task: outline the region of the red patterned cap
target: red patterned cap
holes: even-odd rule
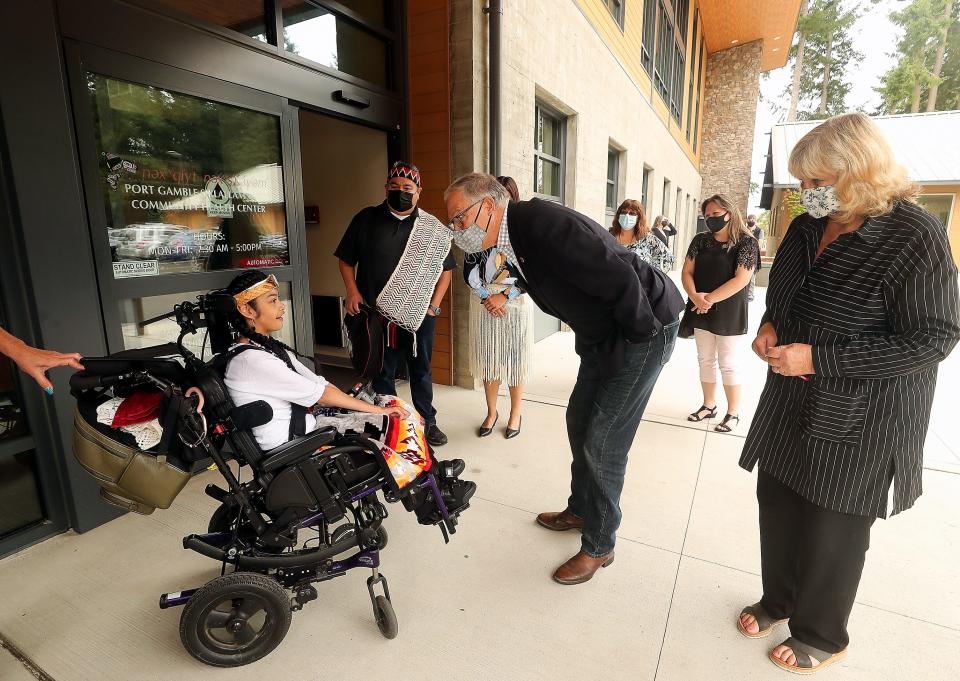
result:
[[[403,178],[411,180],[419,187],[421,186],[420,170],[415,165],[402,161],[396,161],[391,167],[388,174],[388,181],[393,178]]]

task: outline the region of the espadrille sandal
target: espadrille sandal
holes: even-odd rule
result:
[[[790,649],[795,657],[795,664],[791,665],[784,662],[772,654],[772,649],[768,657],[776,666],[796,674],[812,674],[830,666],[844,659],[847,654],[847,649],[834,653],[826,652],[804,643],[790,636],[781,645]]]
[[[777,625],[787,622],[787,619],[773,619],[762,606],[760,602],[744,607],[737,620],[737,629],[743,636],[754,639],[767,637]],[[752,615],[756,620],[759,629],[756,633],[751,633],[746,630],[743,625],[741,619],[744,614]]]

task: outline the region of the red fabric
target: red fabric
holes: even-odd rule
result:
[[[124,399],[118,408],[111,425],[115,428],[147,422],[159,416],[162,393],[158,392],[137,392]]]

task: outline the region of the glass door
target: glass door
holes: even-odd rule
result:
[[[174,304],[225,285],[243,269],[257,269],[277,275],[290,315],[278,338],[291,346],[310,347],[312,332],[306,292],[301,213],[292,139],[297,131],[281,98],[202,76],[85,46],[72,46],[70,59],[81,160],[107,340],[111,351],[155,345],[175,339],[179,330],[172,320],[141,328],[138,323],[171,310]],[[202,335],[191,338],[196,354],[204,354]]]

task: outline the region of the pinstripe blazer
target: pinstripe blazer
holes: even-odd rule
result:
[[[960,310],[957,274],[944,226],[916,204],[900,200],[890,214],[868,219],[857,231],[842,235],[817,258],[816,251],[828,221],[804,214],[794,219],[777,253],[771,272],[763,321],[773,323],[780,344],[801,343],[811,344],[815,374],[809,382],[769,373],[739,464],[750,471],[756,464],[808,500],[824,508],[850,514],[882,517],[910,508],[921,493],[922,456],[939,364],[960,340]],[[887,509],[891,482],[893,486],[893,509]]]

